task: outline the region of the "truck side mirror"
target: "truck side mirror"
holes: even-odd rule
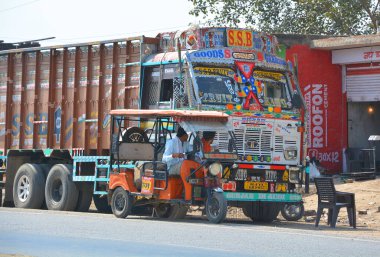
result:
[[[295,91],[292,98],[292,102],[291,100],[293,107],[294,107],[298,109],[300,109],[303,105],[302,99],[300,95],[296,92]]]

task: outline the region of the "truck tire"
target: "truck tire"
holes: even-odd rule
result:
[[[40,167],[43,172],[45,179],[46,182],[46,178],[52,166],[53,165],[47,164],[35,164],[39,166],[37,167]],[[41,207],[41,209],[46,210],[47,210],[46,202],[45,197],[45,192],[44,194],[44,198],[43,203]],[[45,186],[44,185],[44,189],[43,191],[45,190]]]
[[[186,215],[188,210],[188,206],[181,205],[177,204],[163,203],[159,203],[155,208],[155,212],[157,216],[157,217],[172,220],[180,219],[184,219]]]
[[[36,209],[41,208],[44,201],[44,197],[45,179],[44,173],[38,165],[26,163],[19,167],[14,180],[13,189],[13,198],[15,207],[20,208],[31,208]]]
[[[97,210],[101,213],[112,213],[112,210],[110,205],[109,205],[107,200],[107,196],[102,196],[97,194],[93,194],[93,200]]]
[[[226,218],[227,210],[227,201],[223,194],[224,193],[219,193],[215,192],[207,199],[205,208],[206,214],[207,217],[210,222],[217,224],[222,222]]]
[[[133,198],[129,193],[129,192],[125,190],[121,187],[117,187],[113,193],[112,195],[111,202],[111,206],[113,214],[118,218],[126,218],[131,212],[132,207],[133,203]]]
[[[304,207],[303,203],[286,203],[281,210],[281,213],[284,218],[288,221],[297,221],[303,217],[304,213]]]
[[[72,180],[71,173],[72,165],[57,164],[53,166],[49,172],[46,182],[45,191],[45,196],[47,208],[50,210],[72,211],[76,208],[78,200],[78,190],[75,184]]]
[[[82,182],[83,183],[78,183],[77,186],[79,194],[78,195],[78,200],[77,205],[75,209],[75,211],[82,212],[86,212],[88,211],[92,201],[93,189],[93,185],[92,183]]]
[[[280,211],[282,204],[266,202],[247,202],[243,208],[243,213],[248,217],[252,219],[252,221],[269,222],[267,223],[271,222],[276,219]]]

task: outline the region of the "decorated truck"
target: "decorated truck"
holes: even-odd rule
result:
[[[5,193],[4,206],[32,207],[24,204],[34,197],[39,198],[37,206],[47,200],[42,193],[28,196],[21,194],[23,188],[47,185],[50,174],[58,169],[56,165],[64,165],[69,171],[69,184],[78,191],[67,210],[87,210],[92,197],[99,211],[108,211],[107,188],[112,165],[108,167],[110,151],[110,109],[167,109],[214,110],[228,113],[234,130],[239,160],[237,169],[225,166],[222,178],[224,194],[230,205],[241,207],[246,215],[255,220],[273,220],[285,203],[301,203],[301,197],[297,190],[301,186],[304,143],[303,102],[291,63],[278,56],[278,42],[274,36],[245,29],[192,27],[182,31],[160,33],[156,38],[142,36],[130,38],[69,45],[0,51],[0,149],[4,152],[1,157],[5,183]],[[227,132],[217,132],[213,144],[214,149],[228,150],[229,141]],[[26,168],[32,174],[40,175],[23,176]],[[137,125],[131,122],[126,126],[132,128]]]

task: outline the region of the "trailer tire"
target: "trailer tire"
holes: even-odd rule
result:
[[[72,167],[73,166],[69,165],[58,164],[53,166],[49,172],[46,182],[45,191],[45,196],[47,208],[50,210],[72,211],[76,208],[78,200],[78,190],[75,184],[72,180],[71,173]]]
[[[102,195],[94,194],[93,195],[93,199],[95,206],[99,213],[105,213],[109,214],[113,212],[112,211],[111,207],[108,203],[107,198],[106,196],[102,197],[100,196]]]
[[[243,208],[243,213],[254,221],[267,222],[267,223],[271,222],[276,219],[281,209],[282,205],[282,204],[266,202],[247,202]]]
[[[84,182],[82,183],[78,183],[77,186],[79,194],[78,195],[78,200],[77,205],[75,209],[75,211],[82,212],[86,212],[88,211],[92,201],[93,192],[93,188],[91,183]]]
[[[14,181],[13,188],[13,198],[15,207],[20,208],[26,208],[39,209],[43,205],[44,199],[45,177],[42,170],[38,165],[26,163],[19,167],[16,174]]]
[[[124,190],[122,187],[117,187],[114,191],[112,195],[111,202],[111,206],[113,214],[118,218],[126,218],[131,212],[132,207],[133,203],[133,196],[130,195],[128,191]]]

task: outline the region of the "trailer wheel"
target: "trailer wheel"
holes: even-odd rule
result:
[[[227,201],[224,196],[223,193],[213,193],[212,196],[207,199],[205,208],[206,212],[206,215],[209,221],[213,223],[220,223],[226,218],[227,210]]]
[[[77,206],[76,206],[75,210],[79,212],[86,212],[88,211],[92,201],[93,189],[93,185],[90,183],[84,183],[86,182],[77,184],[79,193],[78,198]]]
[[[121,187],[117,187],[119,188],[116,188],[112,195],[111,204],[112,211],[114,215],[118,218],[126,218],[131,212],[132,207],[133,203],[133,198],[129,193],[129,192],[125,190]]]
[[[75,184],[72,180],[70,171],[73,166],[69,165],[58,164],[53,166],[49,172],[47,179],[45,190],[45,196],[47,208],[50,210],[54,210],[71,211],[75,210],[78,200],[78,190]]]
[[[138,143],[149,142],[148,136],[147,135],[144,131],[144,130],[138,127],[130,127],[125,130],[122,135],[122,141],[125,142],[134,143],[134,142]]]
[[[97,210],[101,213],[112,213],[112,211],[111,207],[108,203],[107,198],[107,196],[102,196],[97,194],[93,194],[93,200]]]
[[[268,222],[268,223],[273,221],[274,220],[275,220],[279,213],[282,205],[281,204],[265,202],[247,202],[243,208],[243,213],[248,217],[252,219],[252,221]]]
[[[19,167],[14,180],[13,189],[13,198],[15,207],[20,208],[32,208],[37,209],[41,207],[43,203],[44,199],[45,177],[42,170],[38,165],[26,163]]]

